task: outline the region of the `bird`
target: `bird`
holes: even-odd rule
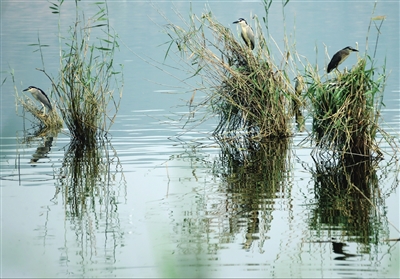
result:
[[[295,82],[295,93],[299,96],[300,96],[302,92],[304,87],[304,83],[303,79],[301,75],[298,75],[298,76],[294,78]]]
[[[299,75],[294,78],[295,84],[295,88],[294,86],[296,96],[292,98],[293,109],[296,111],[301,107],[303,102],[302,99],[302,92],[304,88],[304,81],[302,76],[300,75]]]
[[[253,50],[255,46],[254,33],[252,27],[249,25],[248,25],[246,20],[242,18],[240,18],[236,21],[232,23],[235,24],[239,23],[241,27],[241,36],[244,41],[248,47],[249,47]]]
[[[33,97],[41,103],[43,107],[44,113],[45,115],[45,108],[47,107],[49,110],[50,111],[52,110],[52,106],[50,101],[48,97],[45,93],[44,91],[37,87],[33,86],[29,86],[29,87],[23,90],[23,91],[27,91],[31,93]]]
[[[343,61],[345,61],[352,51],[353,52],[357,52],[359,51],[349,46],[346,47],[334,54],[334,55],[328,65],[327,69],[327,73],[329,73],[334,69],[338,67]]]

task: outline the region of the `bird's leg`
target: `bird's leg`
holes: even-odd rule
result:
[[[337,69],[339,68],[335,68],[335,72],[337,73],[337,80],[340,80],[341,74],[341,72]]]

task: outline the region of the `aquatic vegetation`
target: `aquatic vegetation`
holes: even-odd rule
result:
[[[379,124],[383,94],[387,78],[385,64],[379,70],[374,64],[374,58],[368,54],[368,44],[363,58],[359,57],[356,65],[350,70],[345,69],[341,72],[337,71],[332,72],[333,77],[324,81],[313,66],[307,67],[306,81],[308,89],[306,96],[311,105],[310,109],[313,122],[311,136],[320,152],[330,152],[329,157],[339,159],[354,160],[365,160],[382,157],[382,153],[379,149],[376,136],[379,132],[389,143],[393,143]],[[377,45],[381,28],[377,26],[378,34]],[[384,19],[380,18],[381,26]]]
[[[195,111],[205,108],[209,117],[219,116],[219,122],[214,131],[214,135],[230,137],[235,137],[244,134],[257,140],[264,138],[283,138],[292,135],[291,120],[293,114],[290,108],[293,101],[298,99],[289,75],[298,76],[296,68],[290,66],[292,57],[296,52],[287,45],[284,51],[284,63],[279,63],[274,60],[266,40],[260,23],[257,17],[253,17],[256,24],[255,33],[255,49],[253,50],[235,36],[230,29],[223,25],[208,11],[199,16],[191,13],[189,21],[183,27],[168,21],[164,31],[171,39],[165,56],[172,55],[172,49],[175,45],[182,58],[181,62],[189,65],[193,72],[192,77],[201,77],[201,87],[194,90],[207,93],[206,99],[197,104],[191,103]],[[265,17],[263,22],[267,25]]]
[[[374,61],[374,57],[366,51],[363,57],[358,57],[358,61],[351,71],[344,70],[341,74],[337,69],[328,76],[325,72],[321,75],[317,65],[313,65],[297,53],[295,42],[284,32],[284,46],[282,51],[270,35],[268,29],[268,14],[272,1],[264,1],[265,15],[262,19],[267,31],[266,36],[257,16],[253,17],[255,25],[255,47],[253,51],[251,42],[245,42],[233,34],[231,29],[219,23],[209,10],[199,16],[190,11],[189,20],[185,21],[181,15],[183,25],[178,25],[165,18],[168,23],[163,29],[170,39],[165,57],[172,56],[175,46],[180,57],[179,63],[188,65],[191,76],[201,79],[199,87],[195,88],[194,92],[202,91],[207,96],[195,105],[194,100],[195,92],[189,102],[190,113],[187,121],[193,123],[193,115],[204,108],[207,115],[198,121],[217,116],[220,120],[212,133],[220,140],[235,141],[235,138],[244,137],[257,141],[265,139],[281,139],[293,135],[292,118],[294,117],[301,132],[305,129],[305,118],[301,112],[305,108],[313,123],[310,138],[321,151],[328,152],[334,151],[332,156],[348,154],[368,158],[372,155],[380,157],[381,153],[375,139],[378,133],[390,141],[390,137],[379,127],[380,111],[387,76],[384,64],[379,70]],[[352,48],[346,48],[333,57],[329,71],[337,66],[353,51],[359,52]],[[378,32],[375,48],[376,52],[380,31],[384,17],[373,17],[370,22],[369,31],[373,22],[381,22],[380,26],[375,24]],[[280,62],[275,61],[272,51],[279,51]],[[283,11],[289,0],[282,4]],[[303,89],[307,92],[304,96]]]
[[[52,2],[50,8],[53,14],[59,14],[60,62],[58,78],[52,78],[45,69],[41,69],[52,83],[53,93],[57,100],[57,106],[74,140],[84,143],[105,135],[112,125],[117,113],[122,95],[122,72],[114,70],[114,63],[113,56],[118,47],[117,36],[112,30],[109,24],[107,2],[95,2],[98,10],[95,15],[86,20],[83,10],[78,5],[79,1],[75,1],[76,20],[69,28],[69,37],[63,37],[61,30],[61,18],[62,8],[65,4],[63,0]],[[97,32],[96,39],[92,38],[92,32]],[[39,48],[42,54],[41,44]]]

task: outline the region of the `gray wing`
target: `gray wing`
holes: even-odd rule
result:
[[[39,101],[43,104],[50,110],[52,110],[52,106],[50,101],[47,95],[43,92],[43,94],[38,94],[37,97]]]
[[[251,49],[253,50],[255,46],[255,42],[254,33],[251,27],[252,26],[247,26],[247,31],[248,37],[251,43]]]

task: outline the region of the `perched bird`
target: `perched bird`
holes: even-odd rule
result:
[[[294,78],[295,82],[295,93],[299,96],[300,96],[304,88],[304,83],[303,79],[301,75],[298,75],[298,76]]]
[[[52,106],[50,101],[48,97],[43,90],[34,86],[29,86],[29,87],[23,90],[23,91],[27,91],[31,93],[33,97],[41,103],[43,107],[44,113],[45,115],[45,107],[47,107],[50,111],[52,110]]]
[[[241,27],[241,36],[244,41],[248,47],[249,47],[253,50],[255,46],[254,33],[250,25],[248,25],[245,19],[241,18],[240,18],[236,21],[232,23],[235,24],[239,23]]]
[[[304,83],[303,79],[301,75],[298,75],[298,76],[294,78],[295,82],[295,92],[296,96],[292,98],[293,109],[296,113],[296,116],[299,112],[300,113],[299,109],[302,105],[303,104],[302,92],[304,88]]]
[[[334,54],[334,55],[328,65],[327,72],[328,73],[329,73],[334,69],[338,67],[342,62],[346,60],[346,59],[350,54],[352,52],[357,52],[359,51],[349,46],[348,46],[346,47]]]

